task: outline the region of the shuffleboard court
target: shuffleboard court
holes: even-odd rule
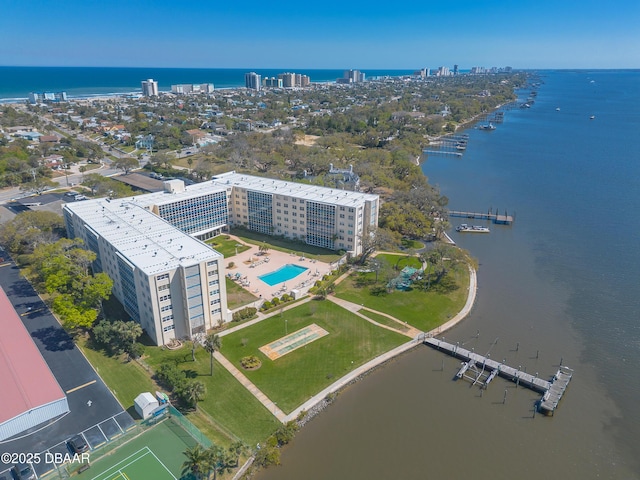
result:
[[[271,360],[275,360],[330,333],[314,323],[285,336],[258,349]]]

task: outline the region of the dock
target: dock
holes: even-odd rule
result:
[[[555,375],[549,380],[545,380],[535,375],[530,374],[464,348],[433,337],[425,337],[424,343],[436,349],[463,360],[461,367],[457,373],[456,378],[464,378],[485,388],[497,376],[505,378],[516,383],[517,386],[521,385],[542,394],[541,398],[537,405],[540,412],[553,415],[572,377],[573,370],[561,365]]]
[[[449,216],[453,217],[490,220],[496,224],[510,225],[514,222],[515,216],[511,215],[508,215],[506,211],[504,215],[499,214],[497,211],[494,214],[490,208],[487,213],[476,212],[460,211],[449,211]]]

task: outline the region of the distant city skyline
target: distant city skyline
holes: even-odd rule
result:
[[[0,0],[0,66],[83,66],[209,68],[245,68],[249,71],[262,68],[337,69],[411,69],[458,65],[463,69],[509,65],[516,68],[640,68],[640,3],[622,0],[608,6],[592,0],[501,2],[482,2],[463,0],[457,2],[411,1],[385,8],[358,0],[318,4],[274,2],[253,3],[250,7],[236,2],[215,3],[198,0],[183,4],[163,0],[113,1],[108,4],[75,0],[22,2],[15,0]]]

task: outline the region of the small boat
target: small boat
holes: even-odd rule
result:
[[[487,124],[479,126],[479,129],[486,130],[494,130],[497,128],[490,122]]]
[[[460,232],[483,233],[490,233],[490,229],[486,227],[477,225],[460,224],[457,228],[456,226],[456,231]]]
[[[557,106],[556,111],[560,111],[560,107],[558,107]]]
[[[594,120],[596,118],[595,115],[591,115],[590,118],[590,120]]]

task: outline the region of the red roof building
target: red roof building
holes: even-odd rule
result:
[[[16,435],[65,413],[69,412],[67,398],[58,383],[4,291],[0,287],[0,369],[0,388],[2,392],[2,408],[0,408],[0,441]]]

